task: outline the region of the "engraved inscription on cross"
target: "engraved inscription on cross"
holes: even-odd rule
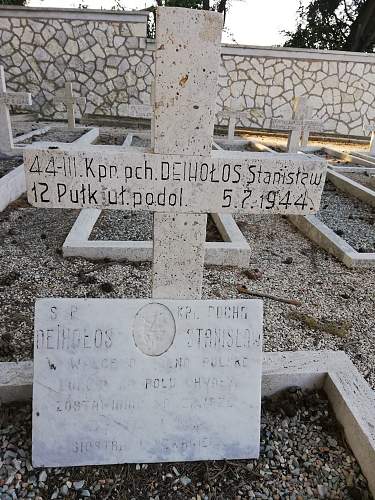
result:
[[[66,82],[65,85],[64,94],[59,96],[54,97],[53,101],[55,104],[59,104],[64,103],[67,109],[68,121],[68,128],[75,128],[76,124],[75,119],[75,114],[76,106],[85,106],[86,102],[86,97],[75,97],[73,94],[72,82]]]
[[[29,203],[37,207],[56,208],[92,208],[154,211],[153,297],[159,299],[175,298],[184,299],[201,298],[207,213],[273,213],[312,214],[318,211],[326,173],[326,161],[310,155],[270,154],[227,151],[212,151],[217,79],[220,60],[222,17],[217,13],[178,8],[173,9],[158,9],[155,63],[155,79],[153,125],[153,147],[151,151],[134,148],[106,147],[91,145],[79,150],[77,146],[58,144],[32,145],[25,153],[25,168]]]
[[[307,145],[310,131],[321,131],[324,123],[316,119],[312,119],[313,110],[308,104],[308,98],[304,96],[300,96],[295,98],[293,102],[293,117],[291,120],[287,120],[280,118],[273,118],[271,121],[271,128],[290,131],[288,136],[287,151],[290,153],[294,153],[298,152],[299,148]]]
[[[14,146],[10,116],[9,110],[9,106],[15,105],[16,106],[28,106],[32,104],[31,94],[24,92],[11,92],[7,91],[4,70],[3,66],[0,66],[0,143],[0,152],[6,153],[11,152]]]

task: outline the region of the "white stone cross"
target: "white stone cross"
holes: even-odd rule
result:
[[[33,464],[53,465],[165,461],[257,457],[259,453],[261,370],[262,305],[260,301],[234,300],[229,301],[183,300],[201,298],[207,213],[215,212],[312,214],[318,211],[326,173],[326,160],[308,155],[285,155],[212,150],[217,82],[221,51],[222,16],[214,12],[177,8],[158,8],[155,60],[155,85],[152,120],[153,147],[149,149],[91,145],[86,147],[55,143],[33,144],[24,153],[28,199],[35,207],[80,209],[86,207],[154,212],[153,287],[152,299],[47,299],[36,303],[34,356],[35,364],[33,418]],[[45,426],[53,418],[57,433],[45,436]],[[93,381],[88,393],[87,380]]]
[[[273,118],[271,121],[271,128],[275,128],[281,130],[289,130],[290,132],[288,136],[287,151],[290,153],[297,153],[300,147],[307,144],[308,138],[310,131],[321,131],[323,127],[323,123],[320,121],[312,118],[312,109],[307,105],[308,99],[305,97],[300,96],[295,98],[293,102],[293,119],[287,120],[280,118]]]
[[[9,110],[9,106],[13,105],[20,106],[28,106],[32,104],[31,94],[24,92],[8,92],[6,88],[6,84],[4,70],[3,66],[0,65],[0,152],[7,153],[11,152],[14,146],[10,115]]]
[[[33,145],[25,153],[25,167],[29,202],[38,207],[73,208],[101,208],[129,210],[146,210],[154,213],[153,282],[153,297],[162,299],[175,298],[196,299],[201,297],[207,213],[218,212],[314,214],[318,210],[325,179],[326,161],[312,156],[268,154],[230,151],[212,151],[217,81],[220,61],[222,17],[216,13],[181,9],[174,9],[174,16],[169,19],[170,9],[159,9],[158,14],[158,26],[155,56],[155,91],[153,121],[153,147],[151,151],[132,150],[91,145],[79,151],[76,146],[59,144]]]
[[[369,150],[370,154],[375,155],[375,123],[373,124],[368,124],[364,125],[363,129],[366,135],[367,135],[371,134],[370,144],[370,148]]]
[[[223,110],[219,111],[217,114],[220,118],[224,118],[228,119],[228,128],[227,139],[229,142],[233,142],[235,135],[235,131],[236,123],[241,119],[247,119],[251,116],[259,117],[263,115],[261,110],[251,109],[247,110],[241,109],[241,105],[238,100],[232,99],[230,107],[224,106]]]
[[[86,103],[86,97],[75,97],[73,94],[72,82],[66,82],[65,85],[64,95],[54,97],[53,102],[56,104],[64,103],[67,109],[68,119],[68,127],[73,129],[76,125],[75,118],[75,110],[76,106],[84,106]]]

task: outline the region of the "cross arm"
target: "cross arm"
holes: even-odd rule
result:
[[[301,130],[301,132],[307,129],[311,131],[321,131],[324,127],[322,122],[318,120],[306,119],[293,119],[289,120],[281,118],[271,118],[271,128],[282,130]]]
[[[0,104],[12,105],[19,106],[28,106],[32,105],[32,98],[30,93],[24,92],[0,92]]]
[[[269,213],[312,214],[318,210],[326,172],[326,162],[322,159],[306,155],[265,155],[261,153],[250,153],[227,151],[214,151],[208,157],[171,154],[157,154],[146,152],[114,149],[110,150],[101,146],[91,146],[84,149],[71,148],[48,149],[28,148],[24,155],[29,203],[39,207],[62,208],[99,208],[129,210],[143,210],[168,213],[208,213],[212,212],[241,213]]]

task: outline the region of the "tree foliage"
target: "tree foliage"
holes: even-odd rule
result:
[[[27,1],[28,0],[0,0],[0,5],[18,6],[25,6]]]
[[[155,35],[155,21],[156,17],[155,14],[157,6],[175,7],[181,7],[194,9],[201,10],[207,10],[216,11],[224,14],[224,21],[227,12],[229,8],[230,0],[215,0],[210,2],[210,0],[155,0],[156,5],[154,5],[144,10],[148,10],[151,14],[149,18],[148,27],[148,36],[153,38]]]
[[[307,6],[303,5],[302,0],[297,11],[297,27],[294,32],[284,31],[283,33],[288,36],[285,46],[290,47],[323,49],[365,52],[373,52],[375,48],[375,0],[311,0]]]

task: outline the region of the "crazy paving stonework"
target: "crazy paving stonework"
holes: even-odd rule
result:
[[[45,117],[58,119],[66,117],[64,105],[53,105],[53,97],[63,90],[65,81],[72,81],[75,94],[86,97],[88,103],[82,112],[88,115],[125,116],[125,103],[149,104],[154,71],[153,66],[154,43],[146,38],[146,14],[130,12],[118,13],[111,11],[73,11],[57,9],[8,8],[0,7],[0,64],[4,65],[9,90],[31,92],[33,97],[33,109]],[[295,96],[308,95],[316,117],[325,122],[324,131],[352,135],[363,135],[362,125],[375,119],[375,55],[338,52],[223,45],[217,102],[217,109],[231,105],[232,98],[239,99],[243,109],[260,108],[265,116],[239,120],[236,126],[269,127],[271,117],[290,118],[292,113],[291,101]],[[226,119],[220,119],[219,124],[227,124]]]
[[[141,23],[74,20],[9,18],[0,18],[0,59],[5,68],[7,79],[7,85],[10,90],[26,90],[32,93],[34,102],[33,109],[46,117],[62,118],[66,115],[64,105],[55,105],[52,101],[57,92],[62,92],[65,81],[72,81],[74,92],[87,98],[87,104],[84,111],[86,114],[121,115],[122,102],[149,103],[152,79],[151,66],[153,62],[152,54],[145,49],[146,41],[145,36],[138,36],[146,33],[146,25]]]
[[[219,82],[218,106],[229,105],[232,98],[239,98],[244,109],[249,108],[263,109],[264,118],[253,117],[252,122],[242,119],[242,125],[247,126],[251,124],[268,128],[271,117],[290,117],[292,112],[291,101],[295,96],[309,95],[309,103],[314,108],[315,116],[323,121],[325,131],[346,134],[363,135],[362,126],[364,122],[375,119],[375,55],[372,64],[350,62],[297,60],[273,57],[259,57],[222,55],[223,64]]]

